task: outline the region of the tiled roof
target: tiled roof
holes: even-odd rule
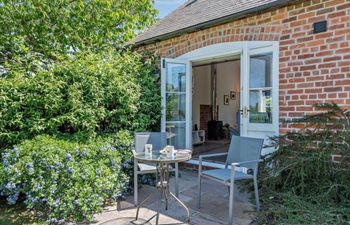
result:
[[[157,38],[164,38],[165,35],[173,34],[180,31],[183,31],[189,28],[211,22],[235,15],[241,15],[247,13],[252,13],[252,9],[256,12],[261,9],[280,4],[280,5],[292,1],[286,0],[188,0],[188,1],[150,28],[136,37],[132,42],[141,44],[140,43]]]

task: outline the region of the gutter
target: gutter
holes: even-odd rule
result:
[[[215,19],[201,23],[188,27],[168,33],[147,39],[126,45],[130,46],[137,47],[150,44],[164,40],[183,35],[184,34],[190,33],[202,30],[211,27],[219,25],[239,19],[261,13],[261,12],[282,7],[291,4],[295,4],[303,1],[297,0],[280,0],[273,2],[257,7],[253,8],[220,18]]]

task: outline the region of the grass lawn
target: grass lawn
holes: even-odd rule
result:
[[[45,224],[43,220],[38,219],[33,211],[26,209],[24,205],[22,204],[17,204],[13,206],[11,206],[7,205],[6,200],[2,198],[0,198],[0,225],[41,225]]]

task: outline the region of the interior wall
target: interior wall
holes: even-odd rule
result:
[[[192,127],[193,130],[196,123],[199,130],[200,126],[200,105],[211,105],[210,88],[211,90],[210,81],[210,65],[206,66],[196,67],[193,68],[193,80],[192,78],[193,86],[193,92],[192,101],[193,129]]]
[[[239,60],[229,62],[217,64],[217,103],[219,106],[219,120],[223,121],[223,125],[227,123],[231,126],[233,126],[237,124],[236,118],[236,114],[240,109],[240,60]],[[229,105],[224,105],[224,95],[229,95]],[[236,99],[232,100],[230,97],[230,92],[235,90],[236,94]]]
[[[236,61],[221,63],[217,64],[217,103],[219,107],[219,120],[223,120],[223,124],[229,123],[233,127],[236,123],[236,112],[240,110],[240,61],[236,59]],[[193,130],[196,123],[199,129],[200,120],[200,105],[211,105],[211,96],[210,73],[211,65],[205,65],[207,66],[193,67],[193,93],[192,100]],[[230,95],[230,91],[236,91],[236,100],[229,100],[229,105],[224,105],[224,95]]]

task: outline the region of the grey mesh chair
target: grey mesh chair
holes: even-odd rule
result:
[[[242,137],[233,135],[231,138],[231,141],[228,153],[222,153],[205,155],[201,155],[199,158],[198,191],[198,208],[200,208],[201,200],[201,181],[202,177],[208,178],[214,180],[223,184],[229,186],[229,224],[233,224],[233,212],[234,190],[234,181],[238,180],[253,179],[254,181],[254,186],[256,203],[256,207],[259,212],[259,208],[260,210],[258,187],[257,179],[258,169],[258,163],[262,161],[261,158],[261,152],[263,145],[264,139],[259,139],[246,137]],[[218,169],[208,170],[202,171],[202,162],[203,158],[206,158],[218,156],[222,156],[223,155],[227,155],[225,166],[225,169]],[[239,171],[235,168],[241,166],[248,172]],[[227,167],[231,165],[230,169]]]
[[[166,133],[158,132],[144,132],[140,133],[135,133],[134,140],[135,144],[135,148],[133,150],[133,155],[144,152],[145,146],[147,144],[152,144],[153,148],[153,151],[158,151],[164,148],[167,144]],[[147,164],[138,162],[134,157],[134,203],[136,207],[138,204],[138,175],[149,174],[157,172],[155,164]],[[178,163],[175,164],[175,169],[172,168],[170,171],[175,171],[175,193],[178,197]]]

